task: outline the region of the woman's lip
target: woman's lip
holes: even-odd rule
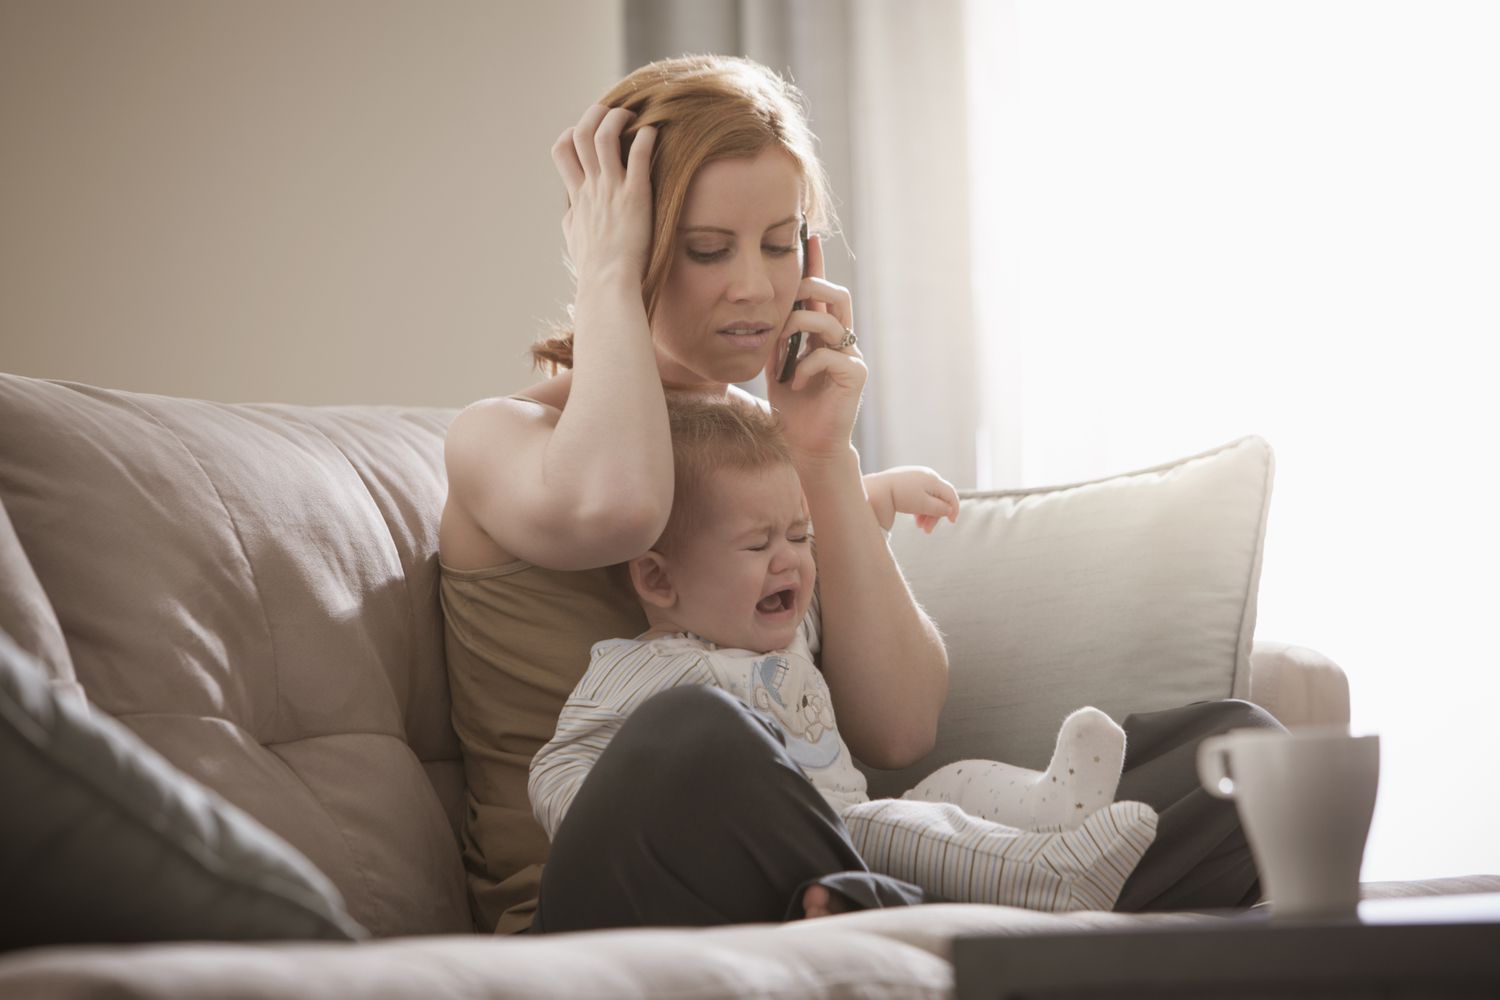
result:
[[[770,331],[766,330],[754,333],[742,334],[732,334],[722,330],[718,333],[738,346],[749,349],[759,348],[764,346],[770,336]]]

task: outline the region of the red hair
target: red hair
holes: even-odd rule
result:
[[[622,134],[622,150],[626,155],[637,131],[647,125],[658,129],[651,159],[653,202],[653,237],[642,288],[648,318],[653,317],[676,251],[678,226],[692,179],[704,164],[720,158],[753,158],[772,146],[786,151],[797,164],[802,177],[802,212],[810,233],[826,231],[835,223],[828,179],[814,149],[815,139],[808,126],[804,98],[796,87],[765,66],[741,57],[702,55],[660,60],[637,69],[610,89],[599,102],[607,107],[624,107],[637,114]],[[571,368],[573,332],[560,323],[551,334],[530,348],[534,367]]]

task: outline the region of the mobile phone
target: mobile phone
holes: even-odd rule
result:
[[[794,373],[800,349],[805,336],[804,332],[799,330],[792,333],[788,338],[786,351],[777,380],[780,384],[790,380]],[[805,220],[799,232],[803,260],[802,275],[804,279],[808,274],[809,265],[808,244],[808,232]],[[793,307],[794,311],[804,309],[806,300],[796,300]]]

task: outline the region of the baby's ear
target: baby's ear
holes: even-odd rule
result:
[[[632,583],[640,600],[655,607],[670,608],[676,603],[675,591],[671,582],[666,557],[652,549],[628,563]]]

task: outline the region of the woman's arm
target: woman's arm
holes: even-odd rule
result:
[[[863,491],[857,453],[850,447],[845,455],[798,465],[816,531],[822,617],[821,667],[833,697],[840,730],[854,755],[871,766],[889,769],[905,767],[929,752],[935,739],[938,717],[947,695],[948,664],[945,648],[935,627],[913,599]]]
[[[865,495],[857,453],[849,442],[868,370],[856,345],[834,348],[854,324],[849,290],[825,280],[820,238],[809,241],[808,274],[799,287],[798,298],[812,300],[813,308],[791,312],[767,370],[768,397],[781,414],[816,532],[823,626],[820,665],[834,700],[840,730],[856,757],[881,769],[907,766],[929,751],[936,738],[937,719],[947,695],[947,657],[939,633],[911,596]],[[817,346],[802,357],[789,383],[776,382],[773,368],[793,330],[807,331]]]
[[[665,404],[640,287],[652,213],[648,164],[655,131],[644,127],[630,149],[628,165],[621,162],[620,134],[633,113],[595,105],[555,144],[552,155],[567,188],[570,206],[562,222],[579,284],[574,310],[573,371],[567,404],[556,418],[530,403],[488,399],[463,410],[448,431],[445,450],[451,497],[501,548],[523,559],[554,569],[584,569],[623,561],[650,546],[665,525],[672,499],[672,458]]]

